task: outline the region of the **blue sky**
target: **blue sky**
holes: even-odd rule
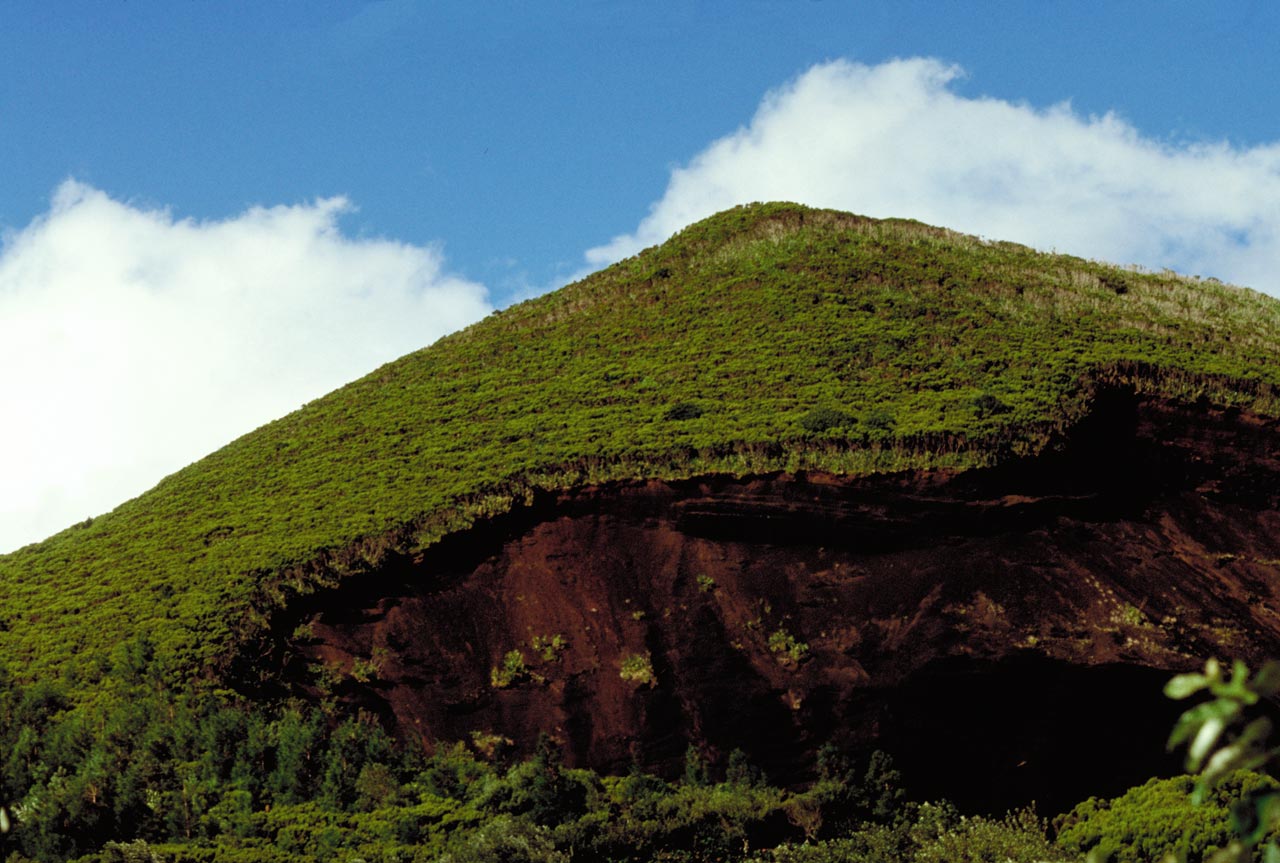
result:
[[[94,3],[0,4],[0,225],[18,228],[46,209],[53,189],[69,175],[122,199],[158,204],[188,218],[226,217],[254,204],[289,204],[337,194],[350,197],[360,212],[344,220],[346,230],[420,243],[443,241],[452,269],[489,285],[498,301],[524,284],[547,286],[578,269],[582,250],[629,229],[661,193],[670,168],[749,120],[763,94],[819,62],[841,58],[872,64],[897,57],[927,56],[962,65],[968,76],[955,90],[1044,106],[1068,100],[1084,116],[1116,111],[1140,131],[1157,139],[1226,140],[1245,145],[1280,140],[1280,111],[1273,82],[1280,80],[1280,7],[1269,3],[843,3],[826,0],[688,2],[349,3]]]
[[[48,4],[0,1],[0,378],[12,421],[0,440],[0,552],[107,509],[239,434],[484,314],[661,240],[688,221],[740,200],[781,197],[881,216],[896,215],[1093,257],[1223,277],[1275,293],[1269,267],[1280,247],[1280,5],[1269,3],[843,3],[826,0],[704,2],[156,3],[117,0]]]

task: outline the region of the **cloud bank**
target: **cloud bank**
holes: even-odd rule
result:
[[[711,144],[688,164],[673,171],[667,189],[635,231],[587,252],[587,263],[598,268],[661,241],[685,225],[730,206],[751,201],[788,200],[880,217],[907,217],[967,232],[1093,258],[1213,276],[1280,295],[1280,144],[1240,150],[1227,144],[1172,144],[1146,138],[1117,116],[1081,117],[1066,103],[1043,109],[994,99],[960,97],[950,87],[964,73],[958,67],[919,57],[869,66],[843,61],[820,64],[765,97],[749,125]]]
[[[446,273],[440,250],[383,240],[344,237],[337,220],[351,205],[338,197],[303,205],[251,209],[231,219],[206,222],[176,219],[167,211],[133,206],[73,180],[58,188],[49,211],[24,229],[8,233],[0,247],[0,493],[0,552],[11,550],[134,497],[169,473],[301,404],[480,318],[490,310],[484,287]]]

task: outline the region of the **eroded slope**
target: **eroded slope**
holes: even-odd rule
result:
[[[987,807],[1053,793],[1066,802],[1123,788],[1164,766],[1161,744],[1175,709],[1158,694],[1168,670],[1189,667],[1210,654],[1258,658],[1280,650],[1280,450],[1276,422],[1236,411],[1175,404],[1115,389],[1099,393],[1088,416],[1052,452],[986,470],[914,472],[858,479],[811,473],[628,483],[539,496],[531,504],[293,606],[276,621],[276,655],[295,686],[314,694],[322,687],[380,714],[403,735],[435,740],[506,737],[525,750],[543,730],[562,740],[573,762],[622,771],[632,761],[674,773],[691,741],[718,757],[740,747],[778,780],[800,777],[824,741],[889,747],[922,789]],[[524,672],[500,673],[513,650],[523,658]]]

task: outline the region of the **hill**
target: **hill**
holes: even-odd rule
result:
[[[219,666],[291,596],[373,568],[529,499],[533,491],[620,480],[810,470],[859,475],[916,468],[984,466],[1045,448],[1087,411],[1091,383],[1115,382],[1189,403],[1199,399],[1272,417],[1280,410],[1280,303],[1255,293],[1209,281],[1127,270],[901,221],[879,221],[783,203],[736,208],[690,227],[668,242],[549,295],[523,303],[391,364],[225,447],[108,514],[0,559],[0,650],[24,677],[95,664],[127,633],[148,632],[174,675]]]
[[[898,220],[881,221],[786,203],[730,209],[583,281],[501,312],[243,437],[111,512],[0,559],[1,794],[16,802],[26,853],[54,861],[115,838],[253,838],[304,856],[338,814],[398,799],[408,832],[460,812],[475,826],[517,804],[493,792],[547,767],[549,732],[568,762],[617,773],[634,764],[673,777],[697,755],[728,775],[748,776],[736,752],[789,786],[830,770],[817,751],[890,749],[913,790],[991,812],[1036,798],[1052,812],[1091,794],[1113,794],[1170,766],[1158,747],[1176,709],[1158,695],[1163,678],[1216,652],[1256,660],[1280,648],[1280,301],[1210,280],[1130,270]],[[436,744],[461,740],[485,759],[506,748],[537,756],[502,779]],[[774,838],[811,833],[800,812],[757,814]],[[435,761],[413,760],[417,741]]]

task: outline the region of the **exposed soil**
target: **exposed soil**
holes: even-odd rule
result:
[[[996,809],[1036,797],[1046,814],[1090,794],[1113,793],[1173,766],[1162,745],[1178,708],[1159,693],[1170,670],[1197,667],[1208,655],[1251,659],[1280,653],[1280,431],[1274,421],[1204,406],[1191,408],[1110,391],[1057,452],[990,470],[848,479],[815,474],[617,485],[552,496],[443,542],[423,556],[302,601],[277,623],[282,633],[310,624],[288,649],[287,679],[305,681],[304,667],[328,664],[336,693],[382,715],[401,734],[426,741],[468,739],[473,732],[504,736],[526,751],[543,730],[562,740],[568,761],[620,772],[633,761],[669,774],[678,772],[690,741],[718,760],[741,747],[775,782],[801,781],[823,742],[889,748],[916,794],[949,796],[975,809]],[[518,649],[529,673],[505,686],[495,685],[490,672]],[[619,670],[630,657],[649,657],[653,680],[624,679]],[[532,642],[557,635],[567,646],[541,657]]]

